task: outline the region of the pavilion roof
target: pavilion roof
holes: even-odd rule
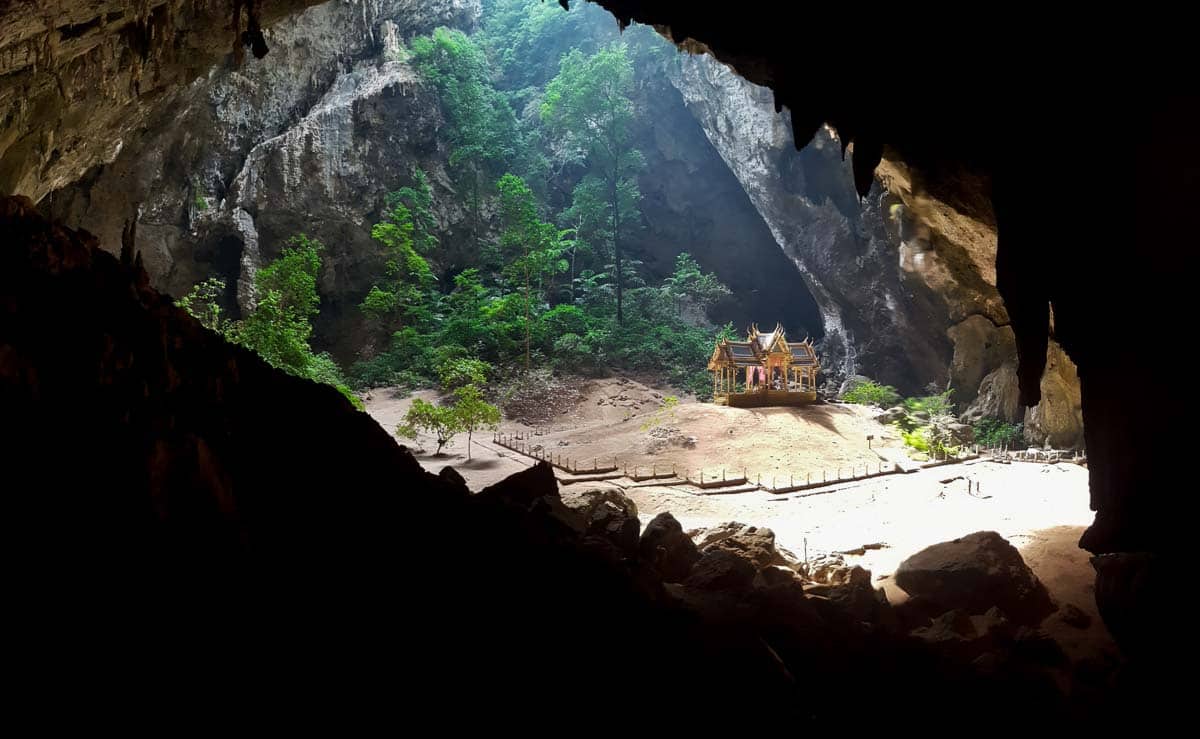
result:
[[[756,366],[762,364],[760,356],[760,352],[752,342],[726,342],[724,345],[728,351],[731,361],[738,366]]]
[[[815,353],[810,344],[806,343],[790,345],[791,357],[791,364],[797,366],[817,365]]]

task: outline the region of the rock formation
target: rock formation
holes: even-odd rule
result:
[[[441,193],[439,218],[446,224],[457,218],[436,133],[441,123],[436,93],[417,83],[416,73],[395,54],[399,40],[446,23],[470,28],[480,13],[478,0],[391,0],[373,3],[326,3],[277,24],[270,35],[274,53],[240,67],[223,64],[182,91],[113,162],[94,169],[79,183],[52,193],[46,205],[52,215],[98,234],[105,244],[117,243],[122,223],[140,210],[139,244],[154,286],[178,297],[207,276],[223,276],[230,291],[229,308],[252,306],[254,274],[261,264],[277,255],[290,237],[304,231],[327,246],[321,278],[322,312],[315,328],[318,343],[352,357],[348,347],[364,340],[356,306],[382,268],[381,249],[369,238],[370,225],[379,218],[387,192],[409,183],[412,168],[424,167]]]
[[[961,609],[968,614],[981,614],[997,606],[1005,616],[1021,623],[1037,624],[1054,609],[1045,588],[1024,562],[1016,549],[995,532],[977,532],[952,541],[933,545],[905,559],[896,571],[896,584],[911,595],[920,598],[942,610]]]

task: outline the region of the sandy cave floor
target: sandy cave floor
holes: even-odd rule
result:
[[[927,546],[980,530],[994,530],[1013,543],[1059,603],[1072,603],[1092,617],[1092,626],[1079,630],[1050,618],[1044,625],[1071,656],[1116,652],[1095,608],[1092,587],[1094,575],[1086,553],[1077,547],[1078,538],[1093,518],[1088,506],[1088,470],[1076,465],[972,461],[900,475],[836,484],[813,491],[776,495],[761,490],[731,495],[698,495],[676,487],[653,485],[622,488],[637,506],[643,525],[660,512],[670,511],[687,530],[732,520],[773,529],[778,544],[800,557],[826,552],[848,552],[872,543],[884,546],[845,558],[870,570],[893,604],[908,597],[890,579],[900,561]],[[828,404],[797,408],[736,409],[683,400],[672,415],[659,413],[663,396],[670,393],[626,378],[587,381],[580,402],[528,440],[552,453],[590,462],[616,460],[620,467],[703,470],[711,476],[725,468],[732,477],[744,468],[751,481],[834,473],[906,459],[896,431],[873,421],[869,408]],[[439,458],[432,455],[433,439],[398,440],[424,449],[417,459],[434,473],[447,465],[455,467],[473,489],[482,488],[535,463],[529,458],[493,444],[490,431],[474,436],[471,461],[467,461],[465,434]],[[379,389],[366,398],[367,411],[392,433],[414,398],[436,399],[433,390],[402,397]],[[505,433],[530,432],[531,428],[506,419],[500,426]],[[622,485],[606,481],[575,485]],[[695,439],[694,447],[683,446],[689,436]],[[651,435],[656,414],[660,430]]]

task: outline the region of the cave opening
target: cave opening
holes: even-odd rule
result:
[[[238,301],[237,286],[241,276],[243,252],[245,246],[243,240],[235,235],[224,235],[203,243],[197,244],[192,254],[197,265],[198,275],[204,279],[217,279],[225,286],[216,301],[216,305],[232,320],[241,318],[241,308]]]
[[[80,90],[71,104],[96,115],[59,118],[37,95],[67,96],[63,80],[29,87],[3,122],[0,189],[37,201],[42,213],[6,197],[0,217],[18,248],[4,252],[3,397],[15,420],[4,447],[49,489],[126,491],[110,505],[69,494],[39,512],[47,523],[74,504],[100,522],[69,533],[102,552],[95,566],[140,564],[138,545],[162,558],[151,567],[171,602],[194,605],[194,585],[210,600],[188,619],[245,599],[253,613],[283,614],[307,586],[346,597],[351,614],[382,605],[359,589],[432,541],[427,531],[400,545],[389,523],[417,514],[455,523],[469,548],[495,556],[496,579],[456,594],[431,575],[414,580],[456,610],[490,599],[517,604],[481,632],[464,616],[404,614],[432,634],[450,634],[449,655],[417,649],[436,693],[452,684],[455,660],[502,683],[520,648],[490,638],[507,630],[529,636],[538,669],[605,684],[552,645],[618,620],[646,628],[685,677],[709,660],[748,680],[711,689],[715,695],[779,699],[780,713],[826,722],[848,699],[817,710],[800,698],[818,685],[809,672],[866,680],[863,692],[900,707],[916,689],[890,690],[914,674],[954,696],[966,714],[1008,696],[1061,719],[1100,714],[1119,674],[1133,674],[1107,628],[1147,651],[1136,616],[1103,614],[1092,588],[1093,566],[1141,586],[1146,559],[1121,559],[1107,527],[1093,549],[1119,558],[1092,562],[1075,544],[1092,521],[1087,487],[1108,491],[1129,472],[1116,467],[1095,388],[1085,444],[1082,348],[1069,298],[1031,309],[1014,298],[1012,256],[999,262],[998,222],[1029,234],[1019,208],[994,213],[990,173],[926,165],[922,146],[885,148],[880,132],[839,113],[813,123],[787,77],[761,73],[740,45],[703,47],[703,24],[675,26],[635,3],[432,0],[425,2],[263,4],[269,54],[230,55],[227,23],[204,15],[212,3],[157,9],[153,28],[120,29],[126,16],[77,14],[45,27],[68,52],[80,43],[140,46],[113,69],[87,68],[134,95],[124,121]],[[801,407],[737,408],[708,403],[720,380],[704,369],[720,336],[735,343],[778,324],[787,343],[813,339],[822,374],[817,402]],[[51,444],[57,421],[94,418],[97,439],[77,465],[58,465]],[[175,33],[213,54],[201,74],[154,48]],[[742,370],[739,392],[780,390]],[[227,647],[273,636],[230,629]],[[137,218],[135,250],[121,250],[121,233]],[[347,587],[333,570],[351,562],[360,567]],[[261,575],[279,578],[271,594],[252,592]],[[1100,592],[1126,609],[1112,578]],[[112,547],[106,527],[139,544]],[[1029,343],[1039,315],[1051,330]],[[41,38],[17,24],[20,44]],[[536,612],[541,634],[521,619]]]

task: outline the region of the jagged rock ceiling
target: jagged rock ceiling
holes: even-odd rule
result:
[[[77,180],[88,168],[114,157],[124,142],[173,92],[220,63],[239,63],[241,59],[269,51],[269,24],[321,0],[91,0],[80,2],[52,2],[48,0],[0,0],[0,193],[25,195],[37,201],[49,192]],[[250,32],[253,27],[268,29],[265,36]]]

